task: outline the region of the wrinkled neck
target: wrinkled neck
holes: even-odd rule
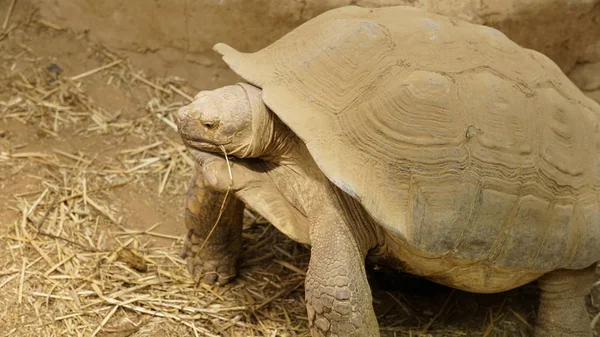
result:
[[[272,111],[269,115],[271,116],[270,133],[262,156],[265,160],[282,164],[294,159],[298,154],[296,152],[300,140]]]
[[[299,141],[296,136],[265,104],[262,99],[262,90],[246,83],[239,83],[246,93],[247,98],[252,116],[252,128],[248,142],[233,150],[237,157],[244,158],[260,158],[264,160],[275,162],[280,162],[289,156],[289,152],[293,150],[294,145]]]
[[[268,153],[272,139],[275,133],[274,122],[276,118],[261,101],[260,106],[252,106],[252,112],[253,116],[252,121],[252,130],[250,139],[250,143],[246,148],[243,156],[247,158],[258,158],[263,156]]]
[[[248,144],[237,149],[236,152],[241,154],[241,158],[259,158],[270,162],[281,163],[294,156],[294,146],[299,140],[295,134],[270,110],[266,106],[262,105],[261,109],[257,113],[253,113],[251,140]]]

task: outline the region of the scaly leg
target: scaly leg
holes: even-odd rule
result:
[[[197,164],[194,176],[188,187],[186,198],[185,222],[188,232],[182,257],[187,258],[189,270],[197,281],[202,278],[205,283],[212,284],[216,282],[223,284],[231,280],[237,274],[237,262],[241,247],[244,204],[235,197],[234,193],[229,193],[228,200],[218,224],[200,252],[200,248],[217,220],[222,203],[225,196],[225,192],[215,190],[208,183],[202,173],[202,168]]]
[[[310,329],[313,337],[379,337],[378,323],[373,309],[371,291],[368,283],[364,264],[367,251],[370,247],[370,242],[362,242],[367,235],[362,236],[354,235],[347,220],[339,207],[325,203],[325,208],[317,219],[312,219],[310,236],[311,242],[311,256],[305,286],[305,292]],[[361,223],[357,228],[358,232],[363,230]]]
[[[540,300],[537,323],[535,331],[535,337],[593,337],[590,321],[585,302],[585,296],[588,294],[593,283],[597,277],[595,272],[596,264],[590,267],[580,270],[560,270],[548,273],[539,279],[539,285],[541,289]]]

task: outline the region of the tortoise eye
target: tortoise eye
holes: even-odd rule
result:
[[[206,121],[204,123],[203,121],[203,126],[208,129],[213,129],[217,127],[218,126],[218,122]]]

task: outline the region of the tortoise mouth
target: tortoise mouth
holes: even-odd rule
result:
[[[201,137],[188,135],[182,133],[181,137],[185,145],[196,150],[204,151],[217,152],[221,152],[220,147],[230,144],[232,142],[221,142],[214,140],[208,139]]]

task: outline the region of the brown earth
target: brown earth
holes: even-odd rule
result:
[[[421,0],[218,0],[131,0],[127,1],[111,0],[98,1],[88,0],[29,0],[39,3],[41,16],[58,24],[86,32],[92,39],[124,53],[138,65],[158,76],[173,75],[184,77],[197,89],[215,88],[232,82],[238,79],[219,59],[211,47],[218,42],[224,42],[241,51],[252,52],[264,47],[305,21],[329,9],[350,4],[369,7],[376,7],[392,5],[408,5],[424,8],[430,11],[463,19],[497,28],[519,44],[539,51],[549,56],[568,74],[580,65],[600,64],[600,0],[577,1],[573,0],[456,0],[441,1]],[[600,73],[597,65],[593,71],[585,70],[585,77],[580,70],[576,83],[593,78],[600,78]],[[600,90],[600,84],[585,89],[591,92]],[[592,97],[600,97],[598,91]]]
[[[195,2],[185,1],[43,1],[40,10],[25,0],[19,0],[0,33],[0,289],[0,334],[8,336],[136,336],[308,336],[302,282],[309,251],[248,214],[240,277],[227,286],[208,288],[194,285],[178,255],[184,230],[181,205],[185,186],[192,169],[174,130],[168,124],[177,108],[188,101],[174,90],[191,95],[199,88],[215,87],[235,80],[210,50],[212,43],[222,40],[244,50],[254,50],[325,9],[349,1],[305,2],[233,1]],[[503,294],[480,295],[461,292],[371,265],[370,276],[374,290],[375,306],[384,336],[529,336],[538,301],[535,283]],[[582,62],[594,63],[594,52],[582,47],[589,37],[561,39],[554,33],[537,42],[543,47],[570,46],[574,54],[557,53],[564,70]],[[471,2],[451,1],[453,10],[472,20],[492,20],[507,15],[489,10],[485,16],[469,8]],[[585,25],[597,16],[598,1],[574,2],[572,10]],[[584,67],[575,74],[585,88],[597,89],[597,84]],[[148,266],[146,271],[135,270],[135,264],[121,256],[122,250],[130,250]],[[75,81],[71,77],[128,58],[124,61]],[[11,0],[0,1],[0,26],[5,20]],[[178,35],[183,27],[192,27],[194,22],[202,22],[189,31],[187,40]],[[590,313],[597,314],[597,296],[590,297]],[[186,13],[188,24],[182,24],[179,13]],[[572,35],[587,33],[562,27]],[[152,230],[144,234],[126,232]],[[243,35],[237,24],[248,30]],[[551,22],[545,16],[537,22]]]

